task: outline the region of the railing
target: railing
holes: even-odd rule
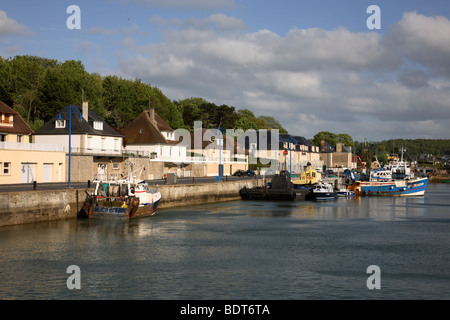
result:
[[[237,158],[223,157],[221,158],[217,157],[213,157],[195,156],[197,157],[188,156],[182,157],[178,156],[158,156],[152,155],[151,161],[174,162],[187,163],[217,163],[221,162],[222,164],[231,163],[246,163],[246,159],[242,158]]]
[[[0,149],[9,150],[16,150],[37,151],[52,151],[56,152],[56,151],[60,152],[64,151],[64,147],[61,145],[44,144],[28,143],[3,142],[0,142]]]
[[[98,149],[84,148],[72,147],[71,149],[71,153],[75,155],[96,155],[109,156],[132,157],[149,157],[149,152],[147,151],[124,150],[110,149]]]

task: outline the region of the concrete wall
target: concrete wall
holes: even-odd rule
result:
[[[12,225],[77,218],[77,213],[81,208],[86,197],[85,189],[62,189],[64,190],[44,191],[36,191],[18,192],[0,193],[0,226]],[[250,187],[261,185],[265,182],[261,179],[246,180],[199,184],[180,184],[159,186],[162,197],[159,208],[166,208],[215,202],[235,200],[240,199],[239,190],[245,186]],[[87,190],[89,193],[93,190]]]
[[[92,156],[75,155],[71,155],[71,182],[86,182],[89,180],[93,180],[93,173],[92,169],[94,165]],[[66,155],[66,181],[68,181],[69,159],[68,155]]]
[[[0,226],[12,225],[39,222],[68,219],[75,218],[85,199],[86,195],[83,189],[64,189],[64,190],[20,192],[16,192],[0,193]]]
[[[262,179],[254,179],[250,180],[246,180],[198,184],[187,184],[165,185],[159,187],[162,197],[159,208],[166,208],[189,205],[236,200],[240,199],[239,190],[246,186],[250,188],[256,186],[260,186],[264,183]]]

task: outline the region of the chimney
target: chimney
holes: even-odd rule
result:
[[[156,123],[155,116],[155,110],[154,108],[150,108],[149,114],[150,118],[153,123]]]
[[[83,101],[82,104],[82,116],[87,122],[88,120],[88,103],[87,101]]]

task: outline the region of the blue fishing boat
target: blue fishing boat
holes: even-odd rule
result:
[[[415,177],[408,162],[403,160],[403,155],[404,149],[401,149],[401,159],[392,161],[386,166],[371,172],[368,179],[353,179],[358,176],[350,173],[347,177],[352,177],[353,181],[349,189],[353,191],[358,195],[394,196],[424,196],[428,181],[428,177]]]
[[[139,217],[153,216],[156,212],[159,203],[161,199],[161,194],[159,190],[149,188],[147,183],[144,181],[135,182],[127,180],[120,180],[116,181],[94,181],[95,185],[92,194],[87,194],[85,202],[78,215],[80,218],[98,218],[102,217],[125,218],[127,219]]]

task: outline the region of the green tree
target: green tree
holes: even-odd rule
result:
[[[270,116],[259,116],[258,119],[265,121],[268,125],[270,130],[271,129],[278,129],[280,134],[287,134],[288,132],[287,130],[283,128],[281,124],[274,118]]]

